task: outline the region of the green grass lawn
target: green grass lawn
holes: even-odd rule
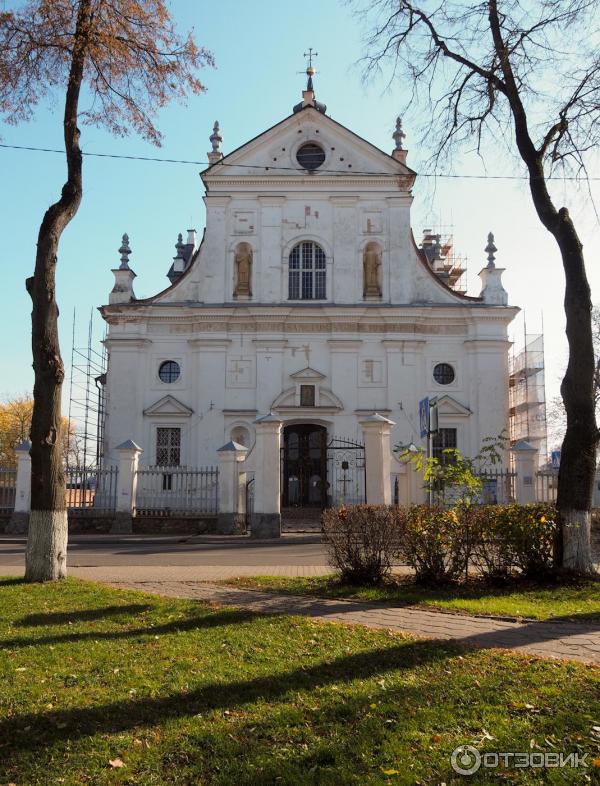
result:
[[[325,576],[289,578],[270,576],[242,577],[222,582],[234,586],[295,594],[305,594],[333,598],[344,598],[425,607],[442,611],[466,614],[523,618],[541,620],[559,618],[585,622],[600,621],[600,581],[584,581],[542,586],[522,581],[508,587],[495,587],[474,581],[469,584],[436,588],[419,587],[410,579],[394,577],[381,587],[357,587],[341,584],[335,574]]]
[[[578,784],[598,781],[593,759],[600,756],[600,669],[491,651],[478,651],[420,641],[380,631],[314,622],[300,617],[255,615],[240,610],[212,609],[197,602],[168,599],[72,580],[50,585],[28,585],[13,579],[0,582],[0,785],[35,786],[86,784],[259,786],[273,784],[334,786],[384,784]],[[483,770],[467,779],[452,774],[448,760],[452,749],[466,742],[488,751],[556,751],[588,753],[588,770],[513,770],[497,776]]]

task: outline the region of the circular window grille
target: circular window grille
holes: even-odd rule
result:
[[[174,361],[164,361],[159,368],[159,377],[162,382],[167,383],[173,383],[180,377],[180,367],[178,363]]]
[[[300,147],[296,154],[296,158],[299,164],[306,170],[313,171],[322,165],[325,160],[325,152],[320,146],[314,143],[306,143]]]
[[[440,363],[435,366],[433,372],[433,376],[436,382],[441,385],[447,385],[453,382],[455,378],[455,373],[453,367],[446,363]]]

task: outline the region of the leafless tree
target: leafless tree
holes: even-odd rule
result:
[[[67,175],[58,200],[47,209],[39,228],[34,274],[25,285],[32,301],[32,350],[35,379],[31,429],[31,509],[26,557],[26,579],[33,581],[55,580],[66,575],[67,521],[64,472],[61,451],[61,390],[65,371],[59,347],[55,277],[60,237],[77,212],[83,195],[83,173],[80,123],[102,126],[120,136],[132,129],[157,145],[161,138],[154,121],[156,112],[171,100],[204,90],[196,75],[199,66],[213,62],[210,53],[197,47],[191,35],[179,36],[164,0],[29,0],[24,4],[16,2],[14,10],[0,11],[0,114],[11,124],[31,117],[41,98],[58,93],[64,98],[63,129]]]
[[[564,571],[593,573],[590,540],[590,517],[598,430],[595,417],[594,384],[596,378],[591,321],[592,304],[581,242],[567,207],[560,206],[550,192],[549,176],[560,169],[585,178],[586,159],[600,141],[600,51],[598,0],[486,0],[471,4],[458,0],[371,0],[363,10],[372,19],[366,58],[366,74],[391,64],[393,79],[404,77],[403,87],[414,101],[424,100],[429,117],[425,130],[427,143],[434,146],[434,162],[439,162],[466,145],[485,156],[487,139],[491,136],[517,154],[526,170],[532,202],[541,223],[555,239],[565,272],[564,302],[569,358],[561,389],[567,419],[559,477],[558,506],[562,520],[559,556]]]

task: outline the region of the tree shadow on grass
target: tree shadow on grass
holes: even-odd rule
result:
[[[289,694],[293,697],[297,692],[322,688],[333,683],[380,676],[391,670],[408,670],[422,664],[443,660],[459,652],[459,648],[446,644],[423,642],[409,642],[345,656],[280,673],[227,683],[210,683],[191,691],[163,696],[116,701],[87,708],[78,708],[17,715],[0,721],[0,740],[8,741],[3,750],[3,755],[15,762],[21,754],[65,740],[72,742],[80,738],[100,734],[119,734],[141,726],[160,724],[173,719],[188,718],[214,710],[235,708],[258,701],[276,701]]]
[[[125,614],[139,614],[152,608],[152,604],[129,604],[127,605],[115,605],[98,608],[61,612],[54,612],[31,614],[16,621],[15,624],[23,627],[53,625],[61,625],[83,621],[103,620],[107,617],[118,616]]]
[[[224,609],[217,612],[208,610],[203,614],[185,619],[180,619],[160,625],[124,629],[112,631],[98,631],[72,632],[39,637],[19,637],[2,641],[2,648],[8,650],[31,646],[56,645],[86,641],[105,641],[142,638],[146,636],[157,636],[188,631],[201,628],[209,628],[227,625],[239,624],[255,617],[255,612],[233,609]]]

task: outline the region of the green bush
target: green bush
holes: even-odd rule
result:
[[[555,541],[558,533],[558,515],[555,506],[541,503],[531,503],[533,504],[501,506],[497,514],[496,530],[499,541],[505,544],[504,548],[510,552],[512,561],[524,576],[531,578],[542,578],[553,572],[555,567],[553,557]]]
[[[503,505],[478,505],[472,528],[471,564],[480,576],[494,582],[504,582],[510,579],[515,570],[514,553],[511,543],[510,534],[500,523],[502,517]]]
[[[457,580],[465,570],[468,550],[466,541],[465,520],[461,518],[456,510],[435,506],[417,505],[408,509],[401,548],[402,555],[406,561],[414,570],[418,583],[439,584]]]
[[[510,505],[473,505],[464,501],[451,508],[438,506],[416,505],[409,508],[364,505],[324,510],[322,518],[323,534],[330,564],[340,573],[342,581],[351,584],[378,584],[388,575],[394,562],[404,562],[414,569],[417,582],[433,585],[454,582],[463,577],[467,579],[469,570],[488,580],[507,581],[517,573],[531,579],[543,579],[554,570],[553,554],[558,525],[556,508],[548,504]]]
[[[554,507],[547,504],[536,503],[525,505],[493,505],[479,506],[477,523],[473,530],[472,563],[482,577],[494,580],[507,580],[516,572],[533,579],[543,578],[554,570],[553,554],[557,528],[557,513]]]
[[[359,505],[357,506],[325,509],[322,516],[322,531],[330,565],[340,572],[342,581],[351,584],[364,584],[371,585],[380,583],[390,572],[393,562],[398,556],[405,519],[405,509],[389,506]]]

